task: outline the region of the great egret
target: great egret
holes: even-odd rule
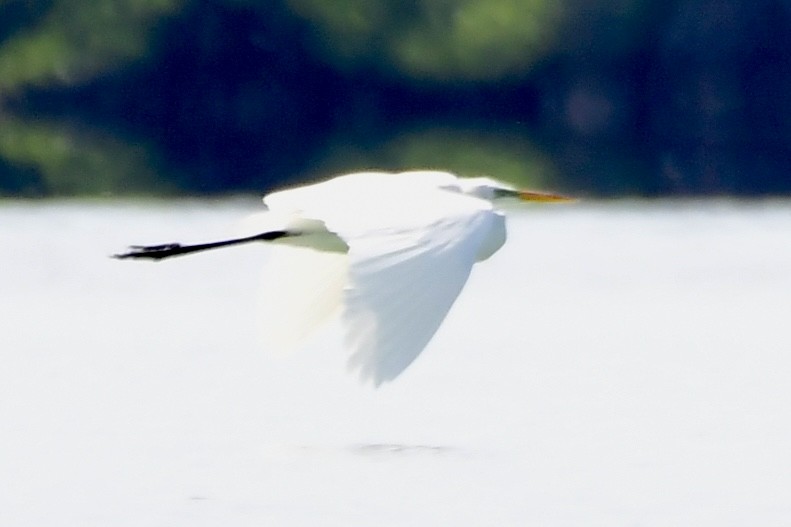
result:
[[[259,241],[297,247],[281,254],[280,270],[272,272],[265,324],[271,347],[295,348],[328,318],[340,311],[350,368],[359,370],[361,378],[377,385],[395,378],[415,359],[431,339],[464,286],[474,263],[487,259],[506,242],[505,216],[494,208],[494,202],[508,198],[544,202],[565,202],[571,199],[555,194],[519,190],[488,178],[459,178],[450,173],[437,171],[412,171],[400,173],[364,172],[339,176],[324,182],[272,193],[262,199],[269,210],[265,215],[266,227],[254,235],[195,245],[170,244],[130,247],[131,251],[114,256],[121,259],[161,259],[221,247]]]

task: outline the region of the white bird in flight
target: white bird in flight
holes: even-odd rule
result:
[[[266,228],[254,235],[195,245],[170,244],[130,247],[131,251],[114,256],[120,259],[161,259],[226,246],[263,241],[283,246],[273,267],[263,315],[264,335],[269,347],[282,350],[297,348],[325,322],[339,312],[351,369],[358,370],[362,380],[380,384],[394,379],[415,360],[436,332],[466,282],[474,263],[490,258],[506,241],[505,216],[493,206],[499,200],[513,198],[525,201],[566,202],[572,199],[556,194],[520,190],[488,178],[460,178],[442,171],[412,171],[400,173],[364,172],[339,176],[320,183],[272,193],[264,197]]]

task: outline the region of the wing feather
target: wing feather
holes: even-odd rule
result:
[[[435,334],[466,282],[480,246],[491,228],[495,213],[483,208],[476,208],[463,214],[457,213],[443,218],[426,227],[403,232],[378,231],[344,239],[350,244],[348,280],[344,293],[341,316],[345,331],[345,344],[350,352],[349,367],[358,370],[362,379],[378,385],[393,379],[412,363]]]

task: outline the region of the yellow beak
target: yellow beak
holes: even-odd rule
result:
[[[576,201],[578,199],[558,194],[534,191],[517,191],[518,198],[524,201],[529,201],[551,203],[567,203]]]

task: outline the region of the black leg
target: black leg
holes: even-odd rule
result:
[[[185,245],[174,243],[146,246],[130,246],[131,251],[111,256],[117,259],[142,259],[159,260],[171,257],[207,250],[223,247],[259,241],[271,241],[282,237],[299,235],[299,232],[279,231],[271,231],[252,236],[201,244]]]

